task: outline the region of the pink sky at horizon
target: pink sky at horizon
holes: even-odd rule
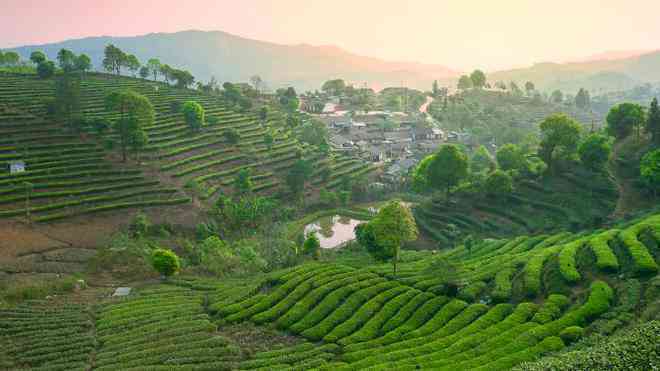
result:
[[[470,0],[411,0],[407,1],[371,0],[336,0],[332,2],[317,0],[243,0],[239,2],[223,0],[152,1],[102,0],[0,0],[0,47],[5,48],[23,45],[47,43],[90,36],[132,36],[155,32],[173,32],[192,29],[225,31],[243,37],[284,44],[336,45],[354,53],[391,60],[442,64],[457,70],[467,70],[478,67],[489,70],[529,65],[536,62],[573,60],[610,50],[655,50],[660,48],[660,26],[656,18],[660,11],[660,2],[648,0],[632,0],[625,3],[619,0],[557,0],[551,3],[534,0],[502,0],[498,2]]]

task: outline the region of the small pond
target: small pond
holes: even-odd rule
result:
[[[320,219],[315,222],[307,225],[304,230],[305,235],[310,232],[316,231],[322,248],[326,249],[338,247],[347,242],[355,239],[354,228],[363,221],[337,215],[320,218]]]

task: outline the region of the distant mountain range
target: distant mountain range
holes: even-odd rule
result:
[[[434,79],[445,79],[454,77],[458,74],[445,66],[416,63],[390,62],[375,58],[356,55],[334,46],[282,45],[243,38],[220,31],[183,31],[175,33],[158,33],[132,37],[93,37],[43,45],[26,46],[13,49],[26,58],[34,50],[42,50],[53,60],[60,48],[67,48],[77,53],[85,53],[90,56],[95,67],[100,69],[104,47],[111,43],[129,53],[134,54],[143,62],[154,57],[172,66],[189,70],[198,80],[207,81],[213,76],[220,81],[247,82],[251,76],[257,74],[272,88],[292,85],[300,89],[319,89],[324,81],[340,77],[359,85],[366,84],[373,87],[399,86],[403,83],[409,86],[429,89]]]
[[[220,81],[247,82],[252,75],[259,74],[271,89],[292,85],[301,90],[317,90],[325,80],[342,78],[359,86],[366,85],[377,89],[389,86],[407,86],[420,89],[429,90],[433,80],[438,80],[446,85],[454,85],[460,73],[441,65],[406,62],[394,62],[353,54],[335,46],[284,45],[248,39],[219,31],[183,31],[174,33],[157,33],[131,37],[92,37],[42,45],[26,46],[13,49],[26,59],[33,50],[42,50],[53,60],[60,48],[68,48],[77,53],[85,53],[90,56],[95,67],[100,69],[104,47],[111,43],[129,53],[134,54],[143,62],[150,58],[155,57],[172,66],[189,70],[198,80],[207,81],[213,76]],[[530,67],[488,73],[488,80],[492,82],[500,80],[507,82],[514,81],[520,84],[530,81],[534,82],[537,88],[546,91],[560,89],[566,92],[575,92],[583,86],[594,93],[628,89],[645,82],[660,83],[660,51],[649,52],[639,51],[613,51],[590,56],[578,62],[562,63],[539,63]]]

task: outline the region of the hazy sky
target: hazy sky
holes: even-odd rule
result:
[[[199,0],[0,0],[0,47],[52,42],[72,38],[103,35],[122,36],[159,32],[171,32],[190,29],[221,30],[245,37],[287,44],[306,43],[316,45],[334,44],[356,53],[388,59],[442,64],[458,70],[466,70],[478,67],[489,70],[528,65],[535,62],[569,60],[611,50],[660,49],[660,0],[479,0]]]

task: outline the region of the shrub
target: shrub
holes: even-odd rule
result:
[[[169,250],[163,249],[155,249],[152,253],[151,258],[153,267],[157,271],[164,277],[168,277],[176,273],[180,268],[180,262],[178,256],[173,252]]]
[[[561,314],[563,309],[565,309],[569,305],[570,301],[566,296],[558,294],[551,294],[546,300],[544,304],[534,316],[532,319],[532,321],[544,324],[558,318]]]
[[[559,254],[559,265],[562,276],[566,281],[572,283],[576,282],[580,280],[581,276],[577,268],[576,255],[579,249],[584,245],[585,239],[579,239],[564,245]]]
[[[576,341],[582,337],[584,333],[584,329],[582,327],[578,326],[569,326],[560,332],[559,336],[564,342],[568,344],[572,343]]]
[[[634,265],[634,271],[638,274],[648,274],[658,272],[658,266],[653,257],[642,243],[638,240],[637,235],[644,227],[644,224],[640,223],[622,231],[619,235],[619,237],[627,249],[628,253],[631,255]]]
[[[599,234],[589,240],[587,244],[593,252],[596,258],[596,265],[599,270],[607,272],[614,272],[618,270],[619,266],[618,260],[616,256],[609,247],[609,242],[613,240],[618,234],[619,230],[613,229]]]

